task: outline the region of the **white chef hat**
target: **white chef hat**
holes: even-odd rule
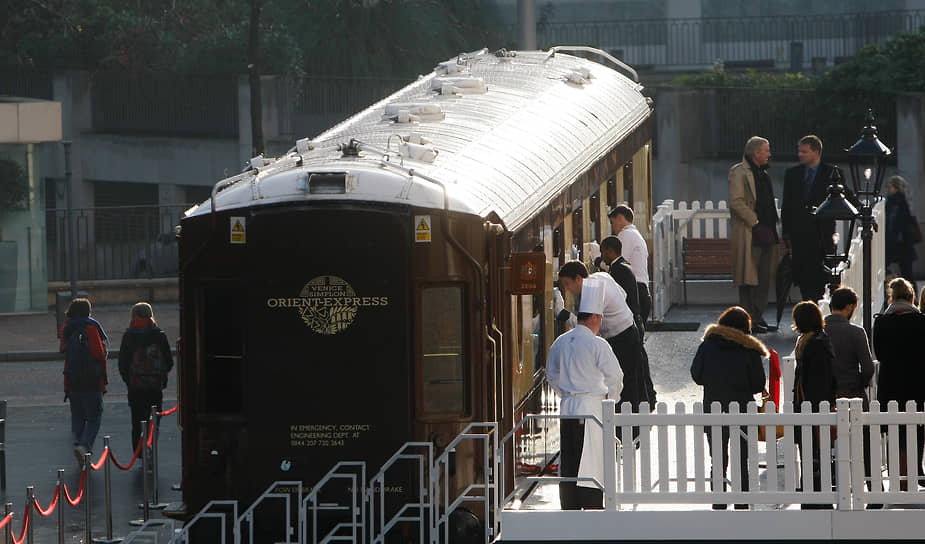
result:
[[[599,284],[598,282],[590,281],[586,279],[583,283],[582,287],[579,313],[599,314],[603,315],[604,299],[604,286]]]

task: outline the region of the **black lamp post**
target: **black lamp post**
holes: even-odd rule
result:
[[[862,299],[864,306],[863,327],[871,339],[872,300],[871,289],[871,243],[874,231],[877,227],[873,217],[873,208],[882,197],[881,190],[886,168],[886,163],[892,151],[878,139],[877,132],[872,111],[868,110],[860,139],[850,148],[845,150],[848,154],[853,190],[860,208],[851,216],[850,212],[854,208],[845,196],[843,187],[834,185],[830,186],[828,198],[815,212],[818,217],[845,220],[856,218],[861,221],[863,249],[863,286]]]
[[[855,206],[845,195],[845,191],[839,169],[835,167],[832,171],[827,199],[817,208],[813,212],[818,218],[831,220],[835,222],[835,233],[842,233],[847,232],[847,238],[844,244],[844,252],[838,252],[837,243],[834,238],[830,241],[833,253],[826,255],[825,269],[828,271],[830,292],[840,285],[840,272],[838,268],[839,263],[848,261],[848,255],[850,247],[850,241],[859,212]]]

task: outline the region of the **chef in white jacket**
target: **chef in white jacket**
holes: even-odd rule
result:
[[[604,286],[589,281],[583,288],[577,326],[557,338],[550,349],[547,365],[547,380],[561,396],[560,412],[562,416],[577,415],[593,415],[601,419],[601,401],[606,398],[618,399],[622,388],[623,374],[617,359],[607,341],[597,335],[601,326],[604,303]],[[560,422],[560,477],[593,478],[603,484],[603,465],[602,434],[600,426],[591,420],[565,419]],[[603,508],[603,493],[595,483],[590,481],[559,482],[561,509]]]

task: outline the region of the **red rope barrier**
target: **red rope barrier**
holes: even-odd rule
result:
[[[0,520],[0,529],[2,529],[9,523],[13,516],[13,515],[14,514],[10,513],[6,515],[5,514],[4,519]]]
[[[98,471],[102,468],[108,457],[110,451],[108,447],[104,449],[99,460],[96,464],[91,463],[91,467],[94,471]]]
[[[134,464],[137,460],[140,454],[142,445],[143,443],[143,439],[139,439],[138,445],[137,445],[132,458],[130,462],[126,465],[122,465],[117,459],[114,452],[110,452],[112,457],[112,460],[116,467],[124,471],[129,470]]]
[[[34,506],[37,512],[43,517],[47,517],[51,515],[54,511],[57,505],[58,501],[60,486],[62,484],[58,484],[55,489],[54,497],[47,509],[43,509],[40,504],[37,498],[33,497]]]
[[[12,540],[13,544],[22,544],[25,540],[27,532],[29,527],[30,513],[30,509],[27,508],[23,520],[23,524],[19,539],[17,539],[11,525],[10,529],[10,533]]]
[[[85,483],[87,475],[87,471],[83,470],[81,474],[80,484],[79,487],[79,491],[76,498],[72,498],[66,484],[63,484],[65,493],[66,499],[71,506],[77,506],[80,502],[83,497],[85,487]]]
[[[179,405],[175,405],[175,406],[165,411],[160,412],[156,412],[158,416],[167,416],[172,414],[177,411]]]

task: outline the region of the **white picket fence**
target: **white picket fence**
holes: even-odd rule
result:
[[[656,208],[653,218],[652,244],[653,266],[653,299],[652,320],[663,321],[672,305],[682,303],[682,238],[728,238],[730,230],[730,214],[726,201],[689,202],[666,200]],[[874,208],[874,217],[880,228],[874,232],[872,243],[872,307],[875,313],[881,309],[884,300],[883,283],[886,278],[885,253],[883,220],[884,216],[884,203],[882,199]],[[849,260],[840,267],[842,271],[842,285],[851,287],[861,295],[863,286],[861,229],[859,224],[850,242]],[[853,319],[860,325],[864,310],[862,302]]]

